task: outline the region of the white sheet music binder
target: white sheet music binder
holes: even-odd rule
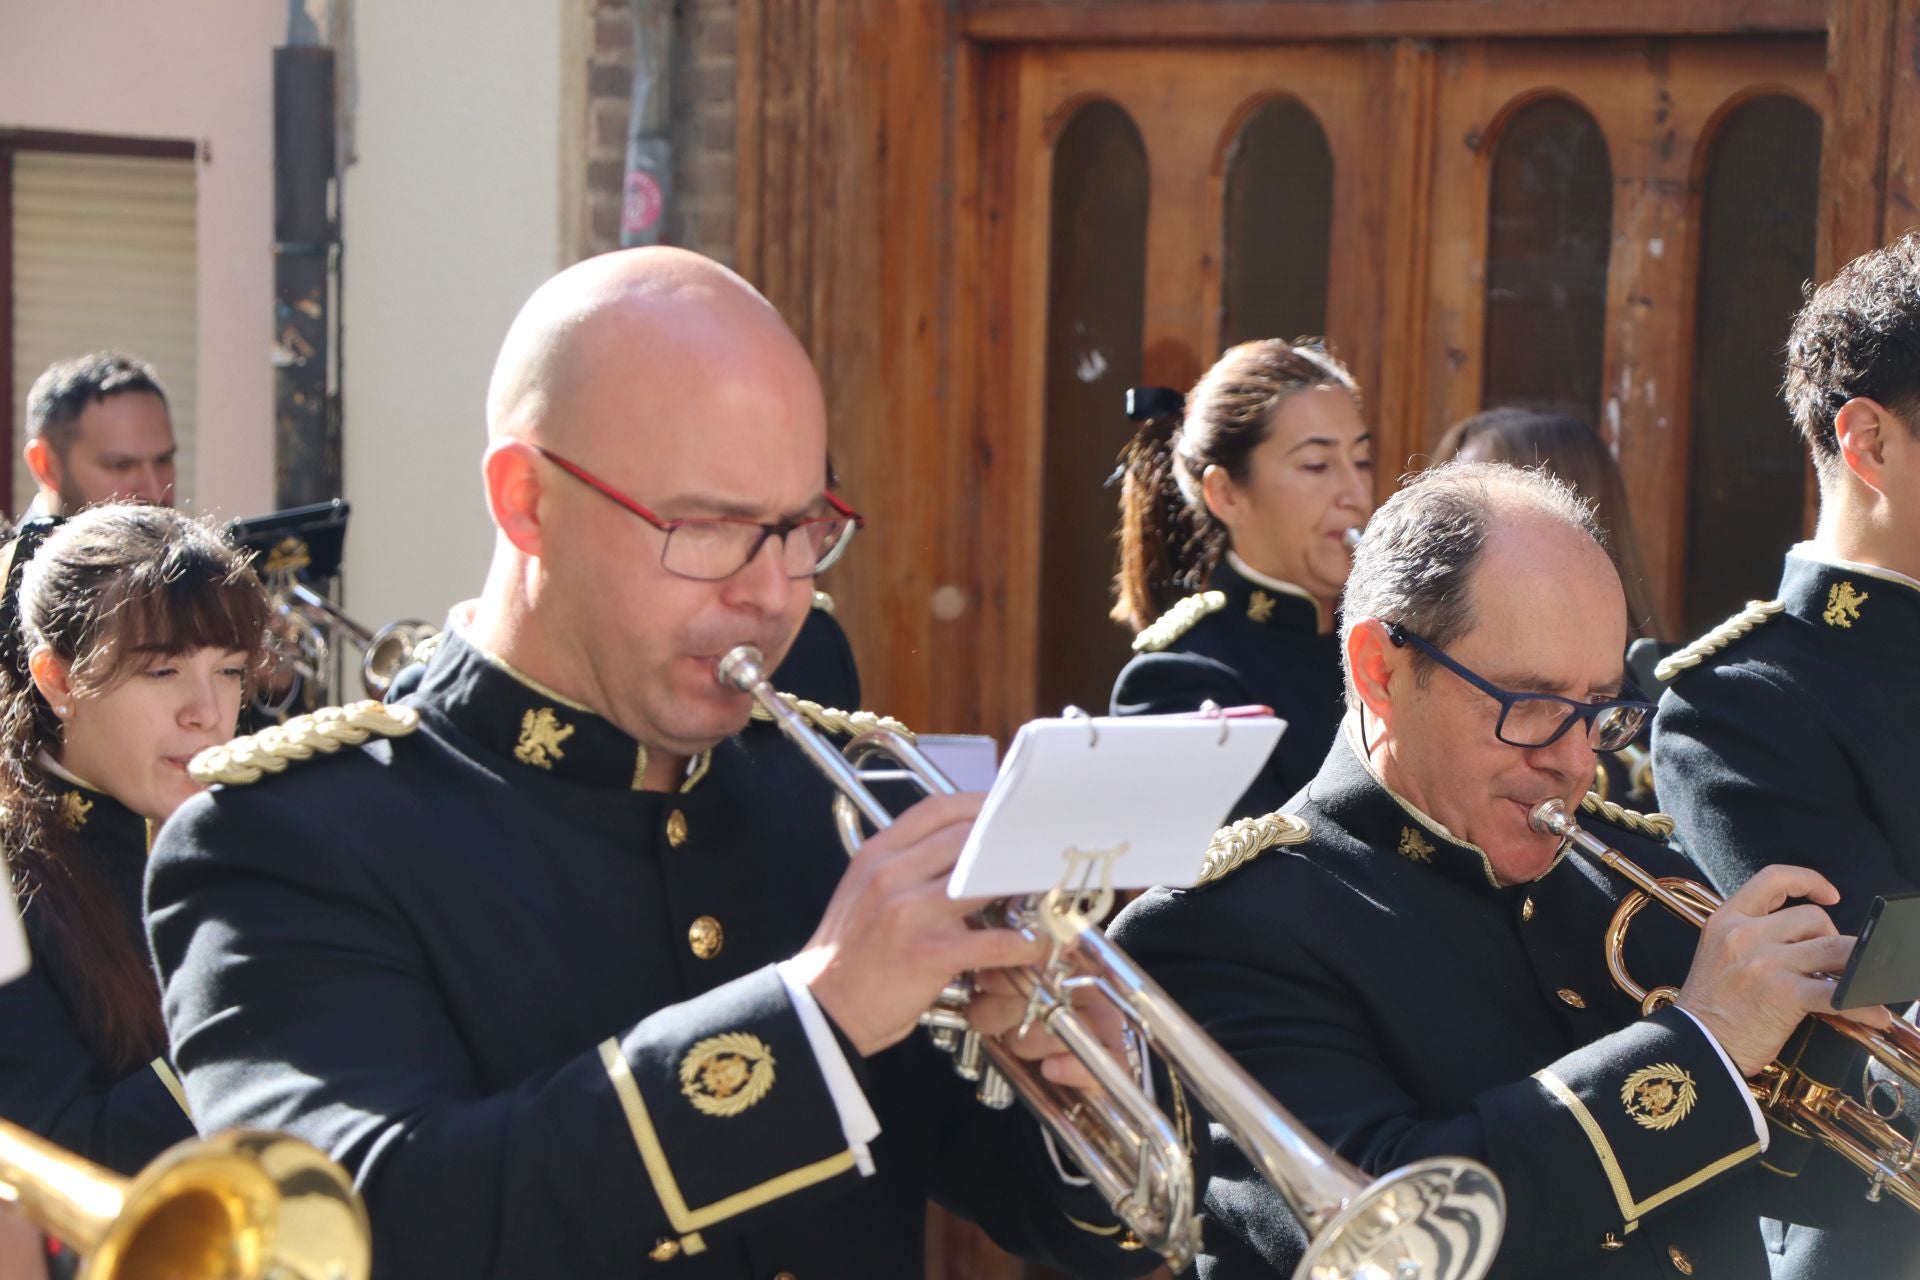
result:
[[[1197,877],[1210,839],[1270,756],[1286,725],[1263,708],[1178,716],[1057,718],[1032,721],[1020,729],[948,883],[952,898],[1001,897],[1044,892],[1088,873],[1088,862],[1107,862],[1108,887],[1117,889],[1190,884]],[[1096,885],[1103,872],[1090,872]]]
[[[26,973],[30,963],[27,943],[23,927],[9,886],[10,876],[4,861],[0,861],[0,986]]]

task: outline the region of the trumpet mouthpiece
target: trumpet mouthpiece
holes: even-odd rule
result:
[[[766,677],[762,666],[764,659],[762,652],[753,645],[741,645],[731,650],[721,658],[716,667],[716,678],[718,682],[744,692],[749,692]]]
[[[1567,815],[1565,802],[1557,797],[1541,802],[1530,811],[1529,822],[1533,829],[1544,834],[1564,836],[1573,828],[1573,820]]]

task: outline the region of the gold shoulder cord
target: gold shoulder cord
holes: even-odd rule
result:
[[[1581,802],[1580,811],[1596,815],[1603,820],[1643,835],[1662,840],[1670,839],[1675,829],[1675,821],[1671,816],[1659,813],[1643,814],[1608,800],[1590,791]]]
[[[1215,882],[1248,863],[1266,849],[1302,843],[1310,837],[1310,826],[1302,819],[1280,812],[1241,819],[1216,832],[1204,856],[1201,872],[1192,887],[1196,888]]]
[[[421,719],[414,708],[365,700],[339,707],[325,708],[199,753],[189,765],[189,775],[202,784],[242,785],[256,782],[265,775],[282,773],[290,763],[340,751],[342,747],[359,745],[374,737],[398,738],[416,731]]]
[[[1745,608],[1694,641],[1662,660],[1655,668],[1655,677],[1664,684],[1683,672],[1697,666],[1706,658],[1720,651],[1784,609],[1784,601],[1776,599],[1769,601],[1750,601]]]
[[[853,736],[876,729],[897,733],[911,741],[917,736],[903,723],[891,717],[868,711],[845,711],[829,707],[785,693],[778,695],[817,728],[826,733],[838,736]],[[752,720],[770,722],[773,716],[756,702],[749,713]]]
[[[1161,651],[1173,644],[1207,616],[1225,607],[1226,597],[1223,591],[1211,590],[1178,601],[1156,620],[1137,634],[1132,643],[1133,651],[1141,653]]]

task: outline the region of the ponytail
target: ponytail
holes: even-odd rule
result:
[[[1129,415],[1140,425],[1120,454],[1119,564],[1115,579],[1116,602],[1109,616],[1137,632],[1149,625],[1172,603],[1201,586],[1218,556],[1224,540],[1203,505],[1188,502],[1177,472],[1176,446],[1184,415],[1184,396],[1167,388],[1136,388],[1128,392]]]

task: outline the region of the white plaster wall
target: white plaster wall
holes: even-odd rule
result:
[[[582,180],[562,158],[571,151],[569,98],[585,79],[584,55],[575,58],[578,4],[560,0],[365,0],[352,8],[354,157],[343,178],[345,495],[352,505],[345,578],[345,607],[372,626],[406,615],[438,622],[449,605],[478,592],[492,546],[480,480],[486,386],[495,352],[521,302],[562,264],[571,206],[562,193]]]
[[[272,369],[269,352],[272,294],[271,50],[284,38],[285,6],[268,0],[0,0],[0,127],[192,139],[203,148],[197,178],[198,437],[192,490],[197,508],[237,516],[265,511],[272,503]]]

